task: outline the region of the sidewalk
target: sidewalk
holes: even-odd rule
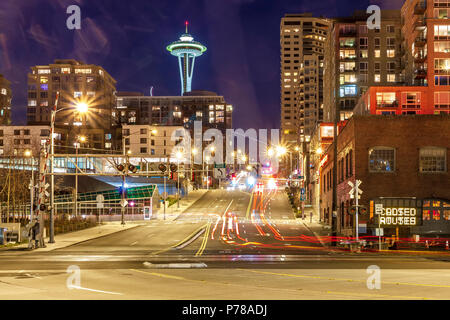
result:
[[[125,230],[127,230],[139,226],[139,223],[127,222],[124,226],[119,222],[105,222],[104,224],[94,227],[78,231],[76,231],[58,235],[55,235],[55,243],[48,243],[49,237],[45,238],[45,248],[39,248],[29,252],[46,252],[70,246],[79,243],[101,237]],[[15,252],[19,249],[28,249],[28,243],[21,245],[3,249],[4,250],[8,250],[13,249]]]
[[[320,242],[320,237],[324,237],[332,235],[331,234],[331,229],[328,229],[326,224],[323,222],[319,221],[319,217],[314,215],[312,218],[312,223],[309,214],[304,218],[306,219],[298,218],[295,220],[300,221],[319,239]],[[321,240],[321,244],[324,246],[328,246],[328,244],[324,243]]]
[[[191,207],[192,205],[206,194],[208,190],[204,189],[189,192],[188,196],[181,198],[180,202],[180,206],[178,209],[178,204],[176,203],[170,207],[166,207],[165,220],[168,221],[172,221],[176,219],[179,215]],[[156,215],[158,220],[164,220],[164,208],[161,204],[161,208],[154,212],[154,215]]]

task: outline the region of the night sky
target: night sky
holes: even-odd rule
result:
[[[184,21],[190,21],[190,32],[195,39],[208,47],[208,51],[196,61],[192,88],[213,91],[225,96],[226,101],[234,105],[234,128],[279,128],[280,108],[280,42],[279,38],[280,20],[285,13],[311,12],[317,16],[333,17],[350,15],[355,9],[364,10],[371,4],[379,4],[382,9],[399,9],[403,0],[370,1],[366,0],[319,0],[120,0],[0,0],[0,73],[12,82],[13,98],[13,124],[25,124],[26,118],[27,73],[32,65],[47,65],[55,59],[75,58],[84,62],[103,66],[117,81],[117,91],[138,91],[149,95],[150,87],[154,86],[154,95],[180,95],[180,83],[177,59],[165,50],[166,46],[177,39],[184,31]],[[66,9],[71,3],[81,6],[82,30],[67,30],[66,25]]]

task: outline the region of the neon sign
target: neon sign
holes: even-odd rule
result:
[[[400,208],[384,207],[383,208],[383,204],[375,204],[375,211],[378,216],[379,214],[380,225],[389,226],[414,226],[418,225],[417,212],[417,208],[398,207]]]

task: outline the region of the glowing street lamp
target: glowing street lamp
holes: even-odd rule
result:
[[[58,102],[60,93],[59,94],[59,90],[56,95],[56,100],[55,105],[52,109],[51,114],[51,126],[50,139],[51,145],[50,156],[51,178],[51,195],[49,221],[50,228],[49,229],[49,243],[54,243],[54,214],[55,210],[54,197],[54,148],[55,128],[56,114],[58,112],[70,109],[73,109],[73,106],[64,108],[58,110],[57,107]],[[75,103],[75,108],[80,114],[87,113],[89,108],[88,104],[84,103],[85,102]]]

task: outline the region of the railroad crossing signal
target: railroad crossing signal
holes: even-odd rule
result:
[[[362,198],[360,196],[363,192],[359,187],[362,183],[362,181],[360,180],[356,180],[356,184],[353,184],[350,180],[348,183],[351,188],[352,188],[350,192],[349,192],[351,200],[355,198],[355,194],[357,194],[358,199]]]

